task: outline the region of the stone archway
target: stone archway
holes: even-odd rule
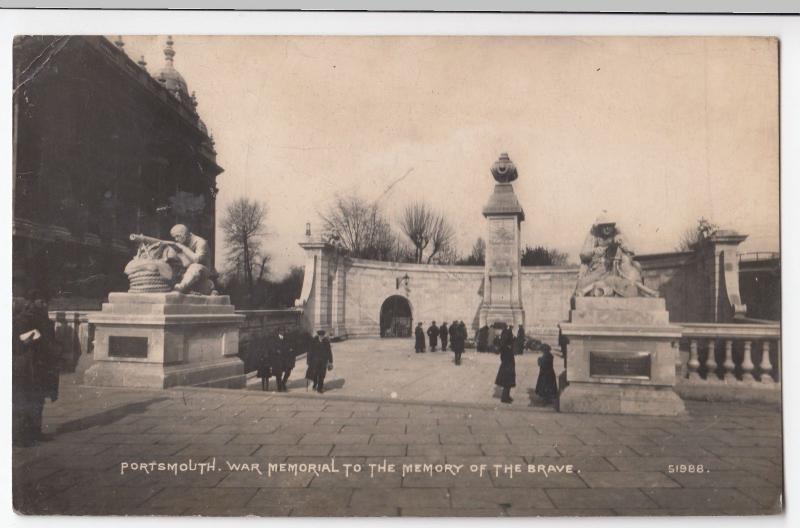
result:
[[[410,337],[412,333],[412,313],[410,303],[405,297],[398,295],[389,296],[383,303],[380,312],[380,337]]]

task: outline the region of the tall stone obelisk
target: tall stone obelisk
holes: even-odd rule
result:
[[[502,153],[499,158],[491,167],[491,172],[496,182],[493,193],[482,211],[487,220],[487,228],[483,299],[479,314],[480,326],[502,322],[516,326],[525,324],[525,314],[521,299],[521,282],[520,224],[525,218],[524,212],[516,197],[511,182],[517,179],[517,169],[506,153]]]

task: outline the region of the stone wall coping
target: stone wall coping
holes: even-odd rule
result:
[[[781,335],[781,326],[779,323],[773,324],[729,324],[707,323],[682,323],[683,333],[683,338],[743,338],[766,339],[780,339]]]
[[[302,314],[304,309],[300,308],[292,307],[294,308],[272,309],[261,309],[235,310],[235,313],[240,314],[247,316],[267,315],[284,314]]]
[[[138,326],[143,325],[150,325],[165,326],[173,325],[221,323],[225,324],[240,325],[245,321],[245,316],[238,314],[163,314],[155,315],[151,314],[143,315],[95,312],[89,316],[88,322],[92,324],[134,325]]]
[[[568,336],[586,336],[609,337],[617,337],[622,336],[634,338],[659,338],[668,337],[679,338],[682,334],[682,327],[678,325],[659,325],[655,326],[643,325],[592,325],[569,323],[560,323],[559,327],[564,334]]]

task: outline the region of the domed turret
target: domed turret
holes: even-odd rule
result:
[[[166,42],[166,47],[164,48],[165,62],[165,66],[155,74],[155,78],[161,83],[180,101],[186,103],[190,103],[190,98],[187,85],[183,77],[174,67],[174,62],[175,50],[172,48],[174,43],[170,35]]]

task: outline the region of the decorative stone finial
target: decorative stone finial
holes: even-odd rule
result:
[[[123,48],[125,44],[122,39],[122,36],[118,35],[117,38],[118,39],[114,41],[114,45],[120,49],[122,49]]]
[[[491,172],[495,180],[499,183],[510,183],[517,179],[518,176],[516,167],[510,159],[507,153],[501,153],[500,158],[491,166]]]
[[[175,53],[173,46],[174,42],[171,36],[167,36],[166,46],[164,49],[164,53],[166,61],[169,66],[172,66]]]
[[[146,70],[147,63],[143,55],[141,55],[139,61],[137,61],[137,63],[142,69]]]

